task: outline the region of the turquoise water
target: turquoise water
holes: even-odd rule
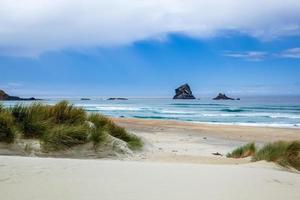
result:
[[[209,99],[191,100],[153,99],[155,98],[141,99],[131,99],[124,101],[112,101],[101,99],[93,99],[89,101],[83,101],[76,99],[67,99],[71,102],[75,104],[74,105],[82,107],[89,112],[99,112],[109,116],[148,119],[165,119],[172,120],[189,121],[197,123],[235,124],[242,125],[260,126],[287,127],[300,128],[300,97],[245,97],[238,101],[214,101]],[[41,102],[52,104],[56,103],[60,99],[49,99]],[[13,105],[20,102],[7,101],[1,103],[6,106]],[[22,102],[28,104],[29,102]]]

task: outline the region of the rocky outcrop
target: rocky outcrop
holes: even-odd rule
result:
[[[22,98],[15,96],[11,96],[6,93],[2,90],[0,90],[0,100],[8,101],[9,100],[16,101],[27,100],[29,101],[40,100],[42,99],[37,99],[33,97],[29,98]]]
[[[88,101],[92,99],[89,98],[81,98],[81,101]]]
[[[219,93],[217,97],[213,98],[213,100],[236,100],[233,98],[231,98],[225,95],[225,92],[224,94],[220,93]]]
[[[185,84],[181,86],[176,89],[175,88],[175,93],[176,93],[174,97],[172,98],[175,99],[195,99],[195,97],[194,97],[190,88],[188,84]]]
[[[106,100],[129,100],[126,98],[109,98]]]

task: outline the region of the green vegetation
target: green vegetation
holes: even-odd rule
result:
[[[253,143],[249,143],[241,147],[239,147],[232,151],[232,152],[227,154],[227,157],[234,158],[243,158],[251,156],[255,154],[256,150],[255,144]]]
[[[285,141],[280,141],[276,142],[267,144],[258,151],[253,157],[253,161],[265,160],[268,161],[275,162],[282,166],[291,166],[298,170],[300,170],[300,141],[293,141],[289,142]]]
[[[10,108],[5,108],[0,105],[0,142],[5,142],[9,143],[13,142],[16,137],[39,139],[44,149],[48,151],[61,150],[73,147],[73,146],[90,142],[97,148],[100,144],[106,140],[108,135],[110,135],[126,142],[130,148],[134,150],[142,148],[142,142],[138,137],[129,133],[123,128],[117,125],[108,118],[100,114],[91,114],[89,115],[81,108],[76,107],[70,104],[66,101],[62,101],[52,106],[39,103],[34,103],[28,106],[20,105],[16,105]]]
[[[43,136],[42,140],[44,143],[44,147],[48,150],[55,150],[66,149],[75,146],[75,145],[84,144],[88,141],[88,135],[90,131],[87,125],[67,125],[63,124],[65,125],[58,125],[46,131],[48,132]]]
[[[12,114],[3,110],[0,110],[0,141],[6,142],[7,143],[11,143],[13,142],[15,137],[14,122],[13,116],[11,115]]]
[[[142,141],[138,137],[127,132],[124,128],[117,125],[112,121],[106,117],[102,116],[104,115],[97,114],[93,114],[89,116],[89,121],[91,121],[97,127],[103,127],[104,131],[108,133],[110,135],[124,141],[128,143],[129,147],[134,150],[137,150],[142,148]]]
[[[300,141],[276,141],[278,142],[269,143],[265,145],[257,151],[254,143],[250,143],[244,146],[240,147],[236,149],[232,152],[227,154],[227,157],[238,158],[242,158],[250,156],[252,156],[252,161],[256,161],[265,160],[269,162],[274,162],[282,166],[286,167],[291,166],[298,170],[300,170]]]

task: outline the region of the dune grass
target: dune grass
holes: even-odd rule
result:
[[[62,150],[70,148],[76,145],[83,144],[87,143],[88,139],[88,135],[90,131],[90,130],[87,125],[58,125],[46,131],[48,132],[47,133],[43,135],[42,140],[45,149],[49,151],[54,150]]]
[[[10,112],[5,111],[1,109],[0,110],[0,142],[12,143],[14,141],[15,135],[14,121],[13,117]]]
[[[276,141],[278,142],[269,143],[265,145],[261,148],[257,150],[254,143],[250,143],[238,148],[227,154],[227,157],[234,158],[242,158],[252,156],[252,161],[256,161],[265,160],[269,162],[274,162],[282,166],[287,167],[291,166],[292,167],[300,171],[300,141]]]
[[[237,148],[230,153],[227,154],[227,157],[232,158],[243,158],[248,157],[254,155],[256,151],[256,147],[254,143],[249,143],[245,145]]]
[[[127,132],[124,128],[117,125],[112,121],[106,117],[100,114],[91,114],[89,117],[89,121],[93,122],[96,127],[104,127],[103,130],[112,136],[124,141],[128,143],[128,145],[132,150],[136,150],[141,149],[143,145],[141,139],[136,136],[131,134]]]
[[[252,159],[254,161],[264,160],[277,163],[282,166],[291,166],[298,170],[300,170],[300,141],[290,141],[292,142],[284,141],[278,141],[276,142],[267,144],[260,149],[260,150],[256,152]]]
[[[52,106],[39,103],[34,103],[28,106],[22,105],[16,105],[10,108],[5,108],[0,105],[0,141],[13,142],[17,132],[20,138],[32,138],[39,139],[46,150],[50,151],[70,148],[76,145],[92,142],[96,148],[107,139],[108,134],[126,142],[130,148],[134,150],[142,148],[142,143],[139,138],[129,133],[123,128],[117,125],[108,118],[100,114],[89,114],[81,108],[68,103],[67,101],[62,101]]]
[[[81,108],[76,107],[66,101],[62,101],[49,108],[48,111],[49,116],[53,121],[54,123],[61,124],[75,124],[80,123],[85,121],[87,117],[87,113]]]

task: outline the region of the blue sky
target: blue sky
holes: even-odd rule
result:
[[[188,26],[173,26],[168,30],[155,30],[146,26],[141,28],[140,24],[124,26],[120,32],[113,27],[107,33],[90,25],[90,21],[97,20],[89,18],[78,24],[88,29],[80,35],[74,34],[74,40],[70,39],[73,35],[63,30],[53,37],[43,32],[27,31],[14,30],[8,21],[19,27],[44,27],[45,23],[35,22],[25,22],[14,18],[14,22],[7,16],[0,14],[0,26],[2,22],[1,18],[8,19],[4,25],[14,33],[9,35],[0,29],[0,38],[9,38],[5,41],[0,39],[0,87],[13,95],[32,96],[94,96],[165,97],[172,96],[176,87],[184,83],[189,83],[196,96],[213,96],[219,92],[225,92],[232,95],[263,95],[300,94],[300,15],[293,13],[296,1],[287,1],[291,2],[290,11],[291,16],[282,16],[278,14],[278,21],[266,20],[263,24],[250,22],[246,16],[240,20],[234,19],[223,20],[230,24],[234,25],[238,28],[227,28],[227,24],[220,25],[214,21],[200,22],[191,22],[190,18],[197,18],[201,19],[206,16],[194,16],[190,8],[185,8],[192,14],[183,16],[175,12],[170,19],[165,17],[157,19],[156,24],[168,24],[179,19],[187,19]],[[203,23],[209,28],[204,30],[200,29],[190,31],[192,27],[202,27]],[[57,22],[49,22],[47,27],[56,26]],[[270,12],[270,17],[281,8],[279,4],[274,13]],[[229,12],[231,8],[224,7],[224,13]],[[55,19],[47,15],[39,18]],[[93,36],[94,31],[99,32],[99,37]],[[35,7],[35,12],[40,11],[41,7]],[[111,24],[121,25],[116,22],[112,20]],[[111,7],[120,7],[117,5],[107,5]],[[249,26],[238,27],[244,23]],[[28,16],[25,12],[18,15]],[[160,8],[166,5],[156,4]],[[102,17],[95,14],[93,18]],[[193,5],[197,1],[189,1]],[[77,30],[72,25],[70,29]],[[70,20],[74,16],[70,13]],[[68,6],[67,10],[72,11]],[[142,33],[136,34],[135,31]],[[240,14],[239,10],[236,15]]]

